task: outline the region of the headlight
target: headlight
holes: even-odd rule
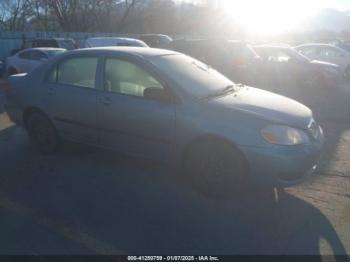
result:
[[[288,126],[280,125],[272,125],[266,127],[261,130],[261,134],[266,141],[272,144],[285,145],[289,145],[308,144],[310,141],[308,135],[303,131],[299,129],[293,128]]]

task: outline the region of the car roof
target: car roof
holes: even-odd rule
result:
[[[36,47],[34,48],[28,48],[21,51],[21,52],[26,51],[31,51],[36,50],[44,52],[47,51],[66,51],[66,49],[62,48],[46,47]]]
[[[109,45],[122,44],[126,44],[143,45],[144,47],[148,47],[148,45],[143,41],[139,39],[130,38],[116,37],[93,37],[91,38],[87,38],[85,42],[85,44],[89,46],[92,45],[105,45],[105,44]]]
[[[141,40],[139,40],[134,38],[118,37],[89,37],[91,38],[87,38],[87,40],[111,40],[126,41],[137,41],[137,42]]]
[[[107,53],[111,53],[115,52],[121,54],[121,53],[128,54],[132,54],[137,56],[146,57],[162,56],[169,55],[179,54],[180,53],[174,51],[163,49],[152,48],[136,47],[128,47],[120,46],[116,47],[113,46],[109,47],[100,47],[86,48],[68,51],[67,54],[90,54],[97,53],[95,54]]]
[[[26,40],[26,42],[30,42],[41,41],[50,41],[54,40],[61,41],[69,40],[70,41],[75,41],[71,38],[42,38],[44,39],[40,38],[35,38],[37,39],[30,39]]]
[[[304,44],[296,46],[296,48],[303,47],[331,47],[338,48],[335,46],[330,44],[316,43],[307,43],[309,44]]]
[[[171,38],[170,36],[163,34],[141,34],[139,35],[140,37],[144,36],[159,37],[165,37],[163,36]]]
[[[266,45],[257,45],[253,46],[253,48],[260,49],[275,49],[284,50],[288,50],[292,49],[292,48],[288,46],[274,45],[270,45],[264,44]]]
[[[300,45],[295,47],[296,49],[306,47],[325,47],[332,48],[339,51],[340,52],[344,54],[348,54],[346,53],[348,52],[339,47],[334,45],[328,44],[323,44],[320,43],[316,44],[306,44]]]
[[[217,42],[234,43],[247,43],[246,41],[240,40],[234,40],[219,38],[183,38],[179,39],[172,40],[175,42],[183,42],[187,43],[198,42]]]

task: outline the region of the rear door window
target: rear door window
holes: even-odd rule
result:
[[[145,89],[149,87],[163,88],[160,82],[156,80],[153,76],[142,68],[135,64],[130,62],[118,59],[111,58],[106,60],[105,69],[105,90],[122,94],[133,96],[143,97]]]
[[[97,57],[76,57],[78,58],[73,58],[65,60],[59,64],[57,68],[52,71],[49,77],[49,82],[56,80],[57,83],[81,87],[91,88],[95,88],[95,84],[96,74],[98,59]]]

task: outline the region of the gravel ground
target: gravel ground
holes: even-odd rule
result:
[[[0,254],[167,254],[324,254],[350,254],[350,115],[349,96],[335,95],[321,103],[309,103],[324,129],[327,139],[326,150],[316,176],[302,185],[284,190],[269,190],[249,194],[229,200],[211,200],[194,192],[184,182],[178,179],[174,171],[157,163],[149,163],[140,159],[128,158],[108,151],[67,144],[59,154],[52,156],[41,156],[31,148],[24,130],[12,124],[3,110],[3,97],[0,92]]]

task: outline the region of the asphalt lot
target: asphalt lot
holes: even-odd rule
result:
[[[230,200],[213,200],[196,193],[183,181],[176,176],[177,172],[165,166],[119,155],[112,152],[67,144],[59,154],[52,156],[41,156],[32,149],[23,129],[12,124],[3,110],[3,95],[0,91],[0,254],[189,254],[350,254],[350,96],[338,93],[314,102],[303,101],[313,108],[317,119],[323,126],[327,140],[326,150],[316,176],[302,185],[284,190],[268,190],[246,194]]]

